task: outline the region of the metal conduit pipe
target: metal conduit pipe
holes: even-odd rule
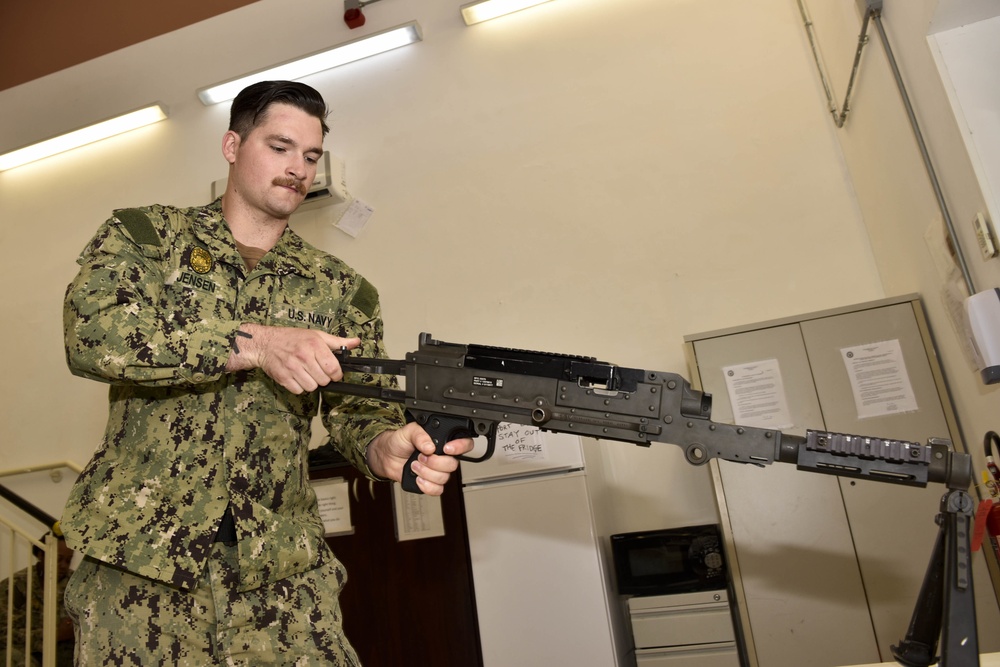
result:
[[[940,209],[967,288],[970,295],[976,294],[972,278],[948,208],[938,179],[907,92],[882,23],[880,10],[872,10],[866,13],[873,17],[878,32],[914,134]]]
[[[871,12],[866,12],[863,19],[863,23],[856,50],[849,80],[842,108],[839,113],[833,95],[821,58],[816,41],[813,23],[802,0],[797,0],[800,11],[807,33],[814,59],[818,68],[828,103],[828,108],[832,115],[836,126],[842,128],[846,120],[849,109],[849,101],[859,67],[862,51],[868,40],[867,31]]]
[[[862,50],[867,41],[867,31],[869,22],[873,19],[915,137],[953,248],[969,294],[976,293],[964,254],[939,181],[893,53],[881,20],[881,0],[866,0],[862,28],[858,41],[851,73],[842,109],[838,112],[816,42],[812,21],[802,0],[797,1],[828,102],[828,107],[838,128],[843,128],[849,109],[849,101],[859,67]]]

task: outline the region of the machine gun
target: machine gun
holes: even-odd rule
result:
[[[678,374],[620,367],[589,357],[436,341],[427,333],[420,334],[418,350],[399,360],[352,357],[345,348],[336,353],[344,372],[405,376],[405,390],[389,389],[348,382],[330,383],[326,390],[379,398],[403,404],[408,418],[423,426],[441,454],[446,441],[484,436],[488,447],[482,457],[457,457],[470,462],[484,461],[493,455],[498,425],[503,422],[534,426],[544,430],[649,446],[655,441],[680,446],[688,463],[702,466],[713,458],[761,466],[777,462],[795,464],[798,469],[903,485],[924,486],[931,482],[945,484],[949,490],[942,500],[939,535],[907,636],[893,652],[898,662],[913,667],[933,665],[939,634],[943,642],[942,666],[949,667],[946,655],[959,658],[951,667],[979,665],[972,591],[970,538],[972,463],[968,454],[953,451],[948,440],[930,439],[927,445],[906,441],[811,430],[804,437],[784,434],[776,430],[711,422],[711,395],[695,389]],[[417,457],[416,451],[403,470],[402,489],[420,494],[409,464]]]

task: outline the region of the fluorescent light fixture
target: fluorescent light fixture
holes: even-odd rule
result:
[[[252,83],[269,80],[295,80],[319,72],[404,46],[422,40],[422,34],[418,23],[414,21],[406,24],[368,35],[339,45],[335,47],[227,81],[198,91],[198,96],[206,106],[234,99],[241,90]]]
[[[0,171],[8,170],[50,156],[167,119],[166,109],[159,103],[104,121],[0,155]]]
[[[471,25],[541,4],[550,0],[478,0],[464,5],[460,8],[465,24]]]

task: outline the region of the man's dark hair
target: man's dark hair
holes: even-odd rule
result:
[[[265,121],[268,109],[272,104],[283,103],[295,107],[320,120],[324,138],[329,129],[325,121],[328,111],[326,104],[321,95],[313,88],[303,83],[291,81],[265,81],[250,85],[242,90],[233,101],[231,108],[229,130],[235,132],[244,140],[253,128]]]

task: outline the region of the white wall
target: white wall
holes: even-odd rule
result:
[[[328,148],[345,159],[350,191],[376,208],[368,228],[355,240],[330,226],[338,208],[302,213],[292,225],[309,240],[339,255],[367,275],[381,290],[392,355],[414,350],[420,330],[445,340],[584,354],[624,365],[686,374],[683,335],[875,299],[919,286],[912,280],[889,280],[884,291],[833,125],[829,120],[795,3],[790,0],[617,0],[559,0],[493,22],[464,27],[455,0],[392,0],[367,7],[369,33],[416,18],[424,29],[423,43],[308,78],[333,107]],[[7,260],[0,264],[6,369],[1,383],[3,469],[69,457],[83,465],[104,432],[105,388],[70,375],[64,366],[61,337],[61,300],[78,252],[113,208],[157,202],[191,205],[207,201],[210,182],[226,174],[219,148],[229,109],[200,105],[195,89],[355,37],[342,23],[342,3],[323,0],[265,0],[1,93],[0,149],[6,149],[157,100],[171,108],[166,123],[0,174],[0,231]],[[611,527],[622,531],[716,520],[707,472],[686,466],[675,447],[607,444],[602,450],[615,493],[612,507],[602,508]]]
[[[965,335],[953,313],[965,295],[965,282],[948,256],[943,218],[887,60],[886,51],[872,25],[847,123],[838,133],[887,294],[920,293],[925,304],[967,445],[973,454],[976,472],[985,469],[982,445],[984,432],[997,429],[998,386],[984,386],[966,351]],[[969,81],[995,81],[997,51],[986,47],[990,39],[979,34],[985,29],[997,33],[995,17],[1000,11],[995,3],[922,0],[885,0],[881,20],[929,152],[976,291],[1000,286],[1000,259],[984,260],[974,237],[972,221],[977,213],[990,211],[963,137],[969,126],[958,122],[947,91],[955,85],[950,75],[958,75],[963,86]],[[822,0],[807,0],[822,52],[842,100],[861,23],[854,4]],[[931,31],[948,29],[945,39],[955,54],[952,30],[966,36],[967,45],[982,55],[979,63],[966,52],[942,81],[932,49],[943,38]],[[994,122],[1000,106],[994,84],[977,98],[994,106],[976,111]],[[975,73],[961,69],[979,67]]]

